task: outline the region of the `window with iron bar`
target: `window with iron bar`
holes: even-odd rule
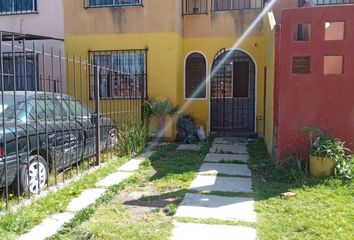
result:
[[[0,3],[0,15],[15,14],[25,13],[29,13],[36,12],[37,10],[37,0],[1,0]]]
[[[132,6],[137,6],[142,5],[142,0],[86,0],[86,7],[115,7]]]
[[[183,3],[183,14],[186,15],[203,14],[207,14],[208,12],[208,0],[183,0],[182,5]]]
[[[145,98],[146,94],[146,50],[126,50],[122,51],[107,51],[91,52],[92,72],[90,87],[91,98],[95,98],[96,83],[98,77],[99,85],[99,93],[101,99],[132,99]]]
[[[215,11],[235,10],[252,9],[259,9],[263,7],[263,0],[213,0],[212,3],[212,10]]]
[[[35,66],[39,67],[38,66],[38,56],[34,57],[33,54],[28,54],[26,57],[26,65],[25,63],[23,55],[19,53],[15,55],[15,59],[13,59],[12,53],[4,53],[0,61],[0,65],[3,60],[3,68],[2,72],[4,81],[4,91],[11,91],[15,90],[14,79],[14,75],[16,79],[16,90],[22,91],[26,90],[31,91],[35,91],[35,81],[36,77],[35,74],[39,72],[35,70]],[[15,68],[15,74],[13,73]],[[27,82],[27,88],[25,87]],[[0,83],[0,91],[1,89],[1,85]],[[0,76],[1,78],[1,71]],[[37,78],[38,80],[38,75]]]
[[[308,5],[324,5],[341,4],[347,4],[354,3],[354,0],[299,0],[299,3],[300,7]]]
[[[202,99],[206,98],[206,76],[207,72],[206,67],[206,60],[204,56],[202,54],[198,53],[192,53],[187,57],[185,67],[185,98],[189,99],[192,98],[198,99]]]

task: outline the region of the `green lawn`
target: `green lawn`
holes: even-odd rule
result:
[[[299,173],[295,167],[285,167],[281,169],[277,169],[267,153],[263,141],[257,141],[252,143],[248,146],[250,154],[250,165],[253,170],[256,202],[257,220],[257,233],[259,238],[264,240],[275,239],[310,239],[319,240],[323,239],[344,240],[353,239],[354,227],[354,182],[335,179],[323,179],[317,180],[304,177],[299,177]],[[279,193],[290,191],[296,194],[294,197],[281,197]]]
[[[177,152],[175,149],[177,145],[172,144],[156,150],[158,151],[148,160],[144,161],[139,171],[126,182],[122,191],[114,197],[107,203],[97,207],[92,215],[84,217],[75,224],[70,224],[64,228],[61,232],[51,239],[96,239],[135,240],[158,240],[169,239],[173,226],[173,216],[177,207],[195,176],[209,148],[209,144],[204,145],[200,152]],[[138,199],[134,198],[134,201],[128,198],[132,195],[138,195]]]
[[[116,168],[126,162],[127,158],[119,158],[113,161],[108,162],[107,165],[103,166],[92,172],[86,173],[79,179],[71,183],[67,186],[55,192],[50,193],[41,199],[35,200],[32,204],[21,207],[16,212],[10,211],[5,215],[0,217],[0,239],[17,239],[20,235],[25,233],[40,223],[43,219],[52,214],[57,213],[64,212],[67,206],[72,199],[80,195],[83,190],[94,187],[97,181],[115,171]]]

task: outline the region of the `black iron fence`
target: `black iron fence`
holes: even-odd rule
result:
[[[69,54],[44,44],[39,45],[34,41],[26,36],[0,32],[0,177],[0,186],[4,204],[0,208],[8,208],[13,195],[18,200],[23,196],[38,194],[48,186],[52,186],[84,171],[89,170],[91,166],[100,164],[100,156],[102,151],[114,149],[118,141],[118,135],[119,127],[123,124],[135,123],[139,124],[143,119],[144,111],[143,104],[147,95],[146,89],[147,77],[146,73],[147,57],[147,50],[104,51],[90,52],[84,57]]]

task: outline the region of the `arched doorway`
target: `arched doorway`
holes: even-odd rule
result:
[[[248,136],[255,133],[255,89],[256,67],[252,58],[246,53],[240,50],[225,50],[218,53],[214,60],[211,71],[211,98],[210,102],[211,118],[211,132],[219,136]]]

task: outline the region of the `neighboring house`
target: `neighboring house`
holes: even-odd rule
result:
[[[35,82],[36,78],[38,81],[38,90],[44,90],[42,85],[45,78],[48,83],[46,87],[47,90],[56,91],[65,90],[64,74],[59,74],[58,63],[58,58],[55,59],[53,73],[51,72],[50,59],[47,54],[43,59],[43,55],[38,53],[44,51],[49,54],[53,51],[53,55],[64,54],[64,24],[63,5],[61,0],[0,0],[0,30],[3,36],[3,43],[2,48],[3,52],[4,66],[5,90],[13,90],[14,86],[13,77],[13,67],[12,62],[13,58],[12,47],[12,36],[14,36],[15,55],[16,90],[25,90],[24,77],[26,72],[27,90],[34,90]],[[24,72],[23,41],[25,41],[26,55],[26,69]],[[38,54],[33,54],[34,49]],[[36,71],[33,66],[37,66]],[[50,69],[45,72],[44,69]],[[37,72],[37,78],[34,77]]]
[[[354,70],[354,50],[353,46],[354,36],[354,1],[350,0],[334,1],[325,0],[299,1],[300,7],[294,6],[294,1],[282,1],[273,8],[274,16],[270,13],[265,19],[264,23],[267,78],[266,83],[266,126],[265,137],[269,151],[273,153],[274,158],[282,160],[291,154],[305,154],[308,150],[309,142],[305,127],[317,127],[346,142],[346,146],[354,150]]]

